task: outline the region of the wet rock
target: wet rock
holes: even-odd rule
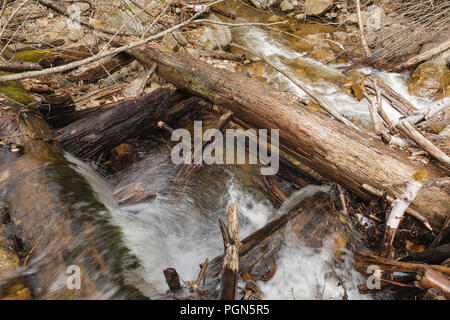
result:
[[[367,28],[375,29],[378,30],[382,28],[385,25],[386,21],[386,15],[384,11],[381,7],[374,5],[372,5],[367,8],[366,15],[367,16],[366,23]]]
[[[277,15],[273,15],[267,20],[269,23],[278,22],[282,19]]]
[[[111,161],[110,166],[116,171],[120,171],[125,169],[129,167],[136,161],[136,157],[134,149],[131,145],[124,143],[116,147],[111,150]]]
[[[289,0],[285,0],[281,2],[280,7],[283,12],[288,11],[290,11],[294,9],[294,7],[293,3]]]
[[[442,91],[443,85],[445,81],[445,78],[448,78],[448,68],[447,68],[436,62],[429,61],[424,63],[420,64],[414,72],[413,72],[408,80],[408,89],[410,93],[417,96],[426,98],[430,98],[438,94]]]
[[[314,34],[310,34],[304,37],[307,42],[312,45],[322,45],[326,43],[325,39],[330,39],[330,34],[328,33],[316,33]]]
[[[332,8],[333,4],[333,0],[306,0],[304,7],[304,11],[306,15],[320,15]]]
[[[295,14],[295,19],[299,20],[303,20],[306,19],[306,15],[304,14],[297,14],[296,16]]]
[[[326,47],[315,47],[308,55],[308,57],[310,57],[325,64],[332,62],[336,60],[336,56],[335,52],[331,49]]]
[[[210,51],[218,48],[223,50],[230,45],[232,39],[232,35],[230,30],[227,26],[221,25],[214,25],[210,26],[201,27],[195,30],[193,30],[189,36],[189,40],[196,45],[201,47],[205,50]],[[210,14],[205,18],[209,20],[220,21],[218,17],[213,14]]]

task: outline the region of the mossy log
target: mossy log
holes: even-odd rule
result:
[[[122,268],[133,268],[139,264],[123,244],[120,230],[110,222],[110,214],[106,208],[98,199],[88,182],[80,175],[75,166],[67,160],[60,144],[53,139],[51,131],[46,122],[35,112],[19,112],[19,108],[3,108],[0,108],[0,196],[1,228],[4,232],[2,246],[14,249],[20,258],[21,269],[17,270],[17,277],[0,280],[0,298],[9,294],[8,288],[18,284],[30,289],[31,298],[44,299],[72,299],[134,297],[140,297],[140,293],[125,285],[121,272]],[[73,289],[67,283],[77,284],[77,281],[71,282],[69,276],[79,268],[80,289]]]
[[[409,180],[417,171],[428,170],[430,181],[446,176],[445,172],[431,164],[426,166],[408,159],[405,152],[387,147],[381,141],[338,122],[324,115],[311,111],[299,102],[299,98],[242,75],[219,69],[191,58],[185,55],[163,51],[154,47],[148,46],[144,48],[130,50],[127,52],[148,67],[156,61],[158,65],[157,73],[180,89],[184,89],[224,107],[232,111],[234,116],[249,124],[253,128],[279,129],[280,143],[291,150],[297,159],[317,172],[324,177],[342,185],[364,199],[373,199],[373,195],[369,194],[361,185],[368,184],[396,196],[402,194],[402,185]],[[450,196],[445,187],[431,183],[426,185],[412,203],[412,207],[427,218],[434,230],[439,231],[450,211]]]

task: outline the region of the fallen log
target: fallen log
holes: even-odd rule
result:
[[[136,268],[137,261],[123,244],[121,230],[110,223],[108,210],[97,198],[90,185],[78,172],[74,164],[68,161],[60,144],[54,140],[50,129],[44,120],[35,112],[20,112],[20,108],[0,108],[0,188],[2,192],[0,196],[0,209],[6,212],[8,219],[2,219],[1,224],[7,231],[7,241],[19,244],[20,264],[25,267],[16,278],[0,280],[0,297],[8,293],[7,287],[19,282],[30,288],[32,298],[42,299],[71,299],[135,297],[142,297],[134,289],[125,287],[121,272],[122,268]],[[69,278],[75,275],[74,282]]]
[[[420,262],[430,264],[442,264],[445,260],[450,258],[450,243],[448,243],[434,248],[430,248],[424,251],[412,254],[400,260],[404,262]]]
[[[178,91],[174,91],[167,88],[159,88],[150,94],[130,101],[126,101],[118,104],[113,107],[109,107],[105,110],[100,109],[90,115],[86,118],[71,124],[58,131],[60,134],[56,139],[61,143],[65,150],[78,157],[90,159],[103,153],[107,154],[109,150],[130,138],[146,134],[157,127],[157,121],[168,118],[169,109],[173,107],[172,115],[185,113],[184,109],[192,110],[198,106],[200,107],[203,103],[201,98],[190,98]]]
[[[438,168],[432,165],[425,166],[408,160],[406,154],[402,151],[386,147],[382,142],[320,114],[309,110],[300,103],[298,98],[286,93],[281,92],[269,86],[241,75],[218,69],[206,64],[195,61],[187,56],[168,52],[148,46],[141,49],[133,49],[127,52],[149,68],[154,62],[158,63],[157,72],[164,78],[179,88],[185,89],[232,111],[234,116],[244,121],[254,128],[279,129],[280,143],[294,152],[296,158],[323,176],[338,183],[366,200],[374,197],[361,186],[366,183],[378,189],[386,190],[398,197],[402,192],[399,185],[408,181],[415,172],[422,170],[428,170],[430,180],[447,175]],[[435,230],[439,230],[448,215],[449,194],[441,188],[434,186],[424,186],[412,204],[413,209],[422,212]]]
[[[416,285],[420,288],[428,289],[435,288],[439,289],[443,293],[447,299],[450,299],[450,279],[443,274],[434,270],[427,269],[425,270],[421,270],[418,272],[416,277],[418,281]]]
[[[119,70],[133,61],[133,60],[128,54],[122,53],[115,56],[107,58],[105,62],[99,62],[99,65],[92,67],[81,73],[70,77],[68,79],[73,82],[83,81],[87,83],[94,83],[102,79],[107,77],[113,73]]]

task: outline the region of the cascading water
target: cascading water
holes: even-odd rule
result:
[[[212,259],[223,252],[223,244],[217,218],[225,218],[228,206],[233,203],[239,207],[239,226],[241,239],[292,208],[318,190],[323,190],[329,187],[309,186],[292,194],[279,210],[275,210],[251,182],[252,168],[245,166],[208,166],[191,180],[184,198],[174,204],[166,194],[176,175],[177,167],[170,161],[170,153],[166,148],[150,152],[143,160],[136,163],[129,169],[114,176],[108,181],[82,162],[69,156],[69,160],[77,166],[79,173],[83,175],[111,213],[113,222],[122,229],[126,244],[141,262],[141,267],[126,276],[144,279],[139,288],[152,299],[162,298],[167,288],[163,274],[165,268],[172,267],[176,269],[183,280],[193,280],[199,271],[199,265],[207,258]],[[336,249],[334,235],[330,235],[320,248],[311,248],[294,236],[287,237],[279,255],[275,276],[267,282],[257,281],[267,299],[371,299],[372,295],[361,295],[356,287],[365,280],[352,267],[352,253],[345,248],[341,254],[339,265],[333,264]],[[302,52],[293,47],[286,35],[256,27],[246,27],[233,30],[234,41],[263,54],[298,76],[318,94],[333,105],[348,118],[360,120],[365,127],[370,121],[367,100],[359,101],[344,92],[339,85],[343,77],[338,65],[325,65],[308,57]],[[119,206],[112,194],[132,182],[140,182],[148,189],[158,194],[156,199],[129,206]],[[410,96],[406,87],[406,75],[383,72],[361,67],[360,72],[367,74],[377,73],[384,81],[418,108],[426,107],[431,101]],[[287,90],[306,100],[308,96],[282,75],[263,64],[262,72],[258,77],[282,90]],[[399,117],[398,113],[385,102],[384,107],[391,116]],[[259,21],[254,15],[250,20],[247,11],[247,15],[241,18],[245,21]]]

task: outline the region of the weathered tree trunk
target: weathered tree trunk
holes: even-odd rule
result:
[[[426,166],[408,160],[406,154],[401,151],[386,147],[381,141],[375,140],[368,135],[341,124],[325,116],[307,109],[300,103],[298,98],[241,75],[218,69],[194,60],[184,55],[171,53],[147,46],[146,48],[129,51],[135,58],[150,67],[154,62],[158,62],[157,72],[167,80],[179,88],[182,88],[231,110],[235,116],[255,128],[279,129],[281,144],[293,151],[298,159],[325,177],[338,183],[365,199],[374,198],[361,186],[365,183],[398,196],[401,194],[401,184],[410,180],[414,173],[420,170],[428,170],[430,180],[446,175],[433,165]],[[435,230],[439,230],[449,213],[448,208],[450,197],[447,189],[431,185],[425,185],[411,206],[424,215]]]
[[[11,286],[18,280],[31,289],[32,297],[42,299],[73,299],[118,297],[126,293],[120,268],[133,268],[137,262],[123,245],[120,230],[109,222],[109,215],[106,208],[97,198],[88,182],[77,172],[75,165],[66,160],[63,149],[58,142],[53,139],[50,128],[42,118],[33,112],[21,113],[14,109],[6,110],[0,108],[0,134],[2,141],[0,146],[0,209],[8,218],[1,221],[6,232],[8,243],[2,245],[16,244],[16,250],[21,258],[21,265],[26,263],[24,275],[14,279],[10,279],[6,285]],[[0,297],[6,293],[3,282],[0,286]],[[80,281],[75,280],[78,273]]]
[[[77,75],[74,75],[69,78],[70,81],[75,82],[82,80],[88,83],[94,83],[101,79],[105,78],[111,74],[119,70],[133,61],[133,58],[126,54],[123,53],[109,58],[105,61],[100,63],[96,66],[89,69]]]
[[[191,109],[202,105],[202,98],[190,98],[178,91],[174,91],[168,88],[160,88],[148,95],[129,101],[122,102],[111,108],[109,107],[105,110],[100,109],[96,112],[81,120],[71,124],[61,129],[62,133],[56,139],[61,143],[65,150],[76,156],[83,158],[91,158],[102,153],[108,153],[110,149],[116,146],[130,138],[139,136],[147,133],[157,127],[157,121],[164,120],[169,116],[169,109],[172,115],[182,113],[183,109]]]

